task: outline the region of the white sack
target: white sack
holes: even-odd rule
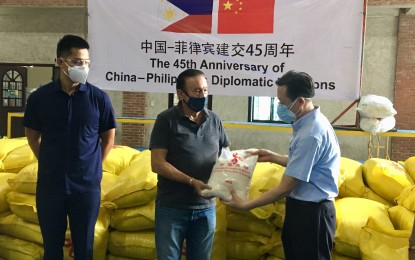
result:
[[[397,112],[393,107],[393,105],[391,101],[387,98],[382,96],[373,95],[369,94],[371,95],[366,95],[361,97],[360,100],[357,110],[359,113],[361,117],[372,118],[383,118],[397,114]]]
[[[247,199],[252,176],[258,157],[246,152],[248,150],[238,150],[230,151],[224,148],[223,148],[212,170],[212,173],[207,184],[213,188],[210,190],[203,190],[201,195],[208,196],[215,196],[226,201],[230,200],[232,197],[230,191],[234,190],[238,196],[244,199]]]

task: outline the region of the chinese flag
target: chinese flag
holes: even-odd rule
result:
[[[274,6],[275,0],[220,0],[218,15],[218,34],[250,34],[273,33],[274,17]]]
[[[211,33],[212,27],[212,20],[213,0],[166,0],[186,13],[187,16],[163,29],[165,31],[180,33]]]

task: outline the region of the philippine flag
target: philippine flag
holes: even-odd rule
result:
[[[170,20],[174,21],[173,23],[163,29],[162,31],[174,32],[179,33],[199,33],[210,34],[212,31],[212,20],[213,0],[167,0],[166,2],[170,3],[174,7],[168,7],[164,4],[160,11],[161,17],[165,20]],[[181,19],[177,20],[178,16]]]
[[[219,2],[218,11],[218,25],[217,32],[220,34],[272,34],[274,31],[274,10],[275,0],[220,0],[214,2]],[[160,17],[169,24],[161,31],[180,33],[201,33],[208,34],[212,33],[212,15],[214,0],[160,0],[161,5],[159,12]]]

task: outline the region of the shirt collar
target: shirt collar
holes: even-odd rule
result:
[[[55,80],[53,86],[55,91],[61,91],[62,89],[61,84],[59,79],[57,80]],[[82,84],[84,83],[80,83],[80,85],[77,89],[76,91],[80,91],[83,92],[87,91],[87,86],[86,84],[88,83]]]
[[[314,109],[302,117],[298,120],[293,123],[293,128],[294,130],[298,130],[300,128],[309,121],[314,119],[315,117],[316,119],[317,114],[320,113],[320,107],[318,106],[314,106]]]

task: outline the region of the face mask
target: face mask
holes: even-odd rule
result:
[[[195,112],[199,112],[204,109],[206,102],[206,97],[197,98],[195,97],[190,97],[187,93],[183,91],[189,98],[190,99],[186,102],[183,100],[188,106],[190,108]]]
[[[199,112],[204,109],[206,102],[206,97],[197,98],[193,97],[189,97],[189,100],[186,102],[185,102],[193,111],[198,112]]]
[[[84,84],[85,83],[88,76],[89,71],[89,67],[87,66],[75,66],[71,67],[64,62],[68,67],[68,74],[70,75],[67,75],[72,81],[76,83],[80,83]]]
[[[73,82],[81,83],[84,84],[85,83],[88,76],[89,71],[89,67],[83,66],[76,66],[72,67],[68,67],[68,71],[69,77]]]
[[[297,99],[293,101],[288,107],[282,104],[278,104],[277,110],[277,114],[279,118],[283,121],[287,123],[291,123],[296,120],[296,114],[289,109],[294,105],[297,100]]]

